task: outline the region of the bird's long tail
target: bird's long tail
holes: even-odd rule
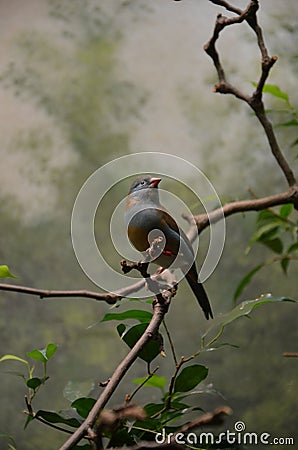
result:
[[[204,288],[202,284],[195,279],[191,269],[186,275],[186,278],[201,307],[207,320],[211,317],[212,319],[213,315],[208,297]]]

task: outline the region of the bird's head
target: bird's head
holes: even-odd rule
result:
[[[159,204],[159,198],[158,185],[162,178],[153,177],[150,175],[145,175],[136,179],[132,184],[129,191],[127,205],[127,209],[131,208],[135,204],[140,202],[143,205],[150,203],[153,203],[155,206]]]
[[[152,177],[149,175],[145,175],[147,176],[142,176],[136,179],[132,184],[130,188],[129,194],[132,194],[139,191],[154,188],[158,188],[158,185],[162,178],[158,178]]]

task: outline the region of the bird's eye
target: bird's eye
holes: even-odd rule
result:
[[[141,183],[140,183],[142,186],[145,185],[145,181],[143,181],[145,180],[141,181]]]

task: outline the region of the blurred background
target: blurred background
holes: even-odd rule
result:
[[[276,193],[286,188],[285,180],[272,157],[261,127],[246,106],[232,97],[216,95],[211,91],[217,79],[213,65],[202,49],[212,32],[215,18],[220,9],[207,1],[196,0],[149,2],[145,0],[26,0],[1,0],[0,5],[0,63],[1,203],[0,264],[7,264],[17,277],[16,283],[44,289],[96,289],[80,268],[71,246],[70,221],[74,201],[84,181],[99,167],[117,157],[134,152],[164,152],[185,158],[200,168],[211,181],[223,202],[250,197],[249,189],[257,196]],[[282,357],[283,351],[297,351],[297,318],[294,304],[267,305],[253,313],[252,320],[241,319],[226,330],[224,340],[240,346],[202,355],[198,362],[209,367],[208,383],[214,385],[213,393],[197,397],[198,406],[206,410],[226,403],[235,411],[230,423],[244,419],[248,431],[268,432],[275,436],[297,436],[297,360]],[[99,323],[109,308],[107,304],[85,299],[40,299],[25,295],[0,292],[1,354],[9,353],[24,357],[27,352],[53,341],[60,347],[49,365],[50,380],[37,398],[35,407],[50,410],[68,409],[70,403],[62,394],[69,382],[90,387],[108,378],[127,349],[119,340],[113,322]],[[256,214],[250,213],[228,218],[226,244],[220,263],[205,285],[217,316],[233,308],[233,296],[238,283],[251,269],[272,255],[266,247],[256,244],[247,256],[245,251],[255,224]],[[261,0],[259,18],[270,54],[279,56],[268,81],[289,95],[291,104],[297,109],[297,29],[298,3],[291,0]],[[24,431],[24,387],[21,380],[6,372],[24,369],[16,362],[5,362],[0,367],[0,394],[2,401],[0,416],[0,432],[13,436],[19,450],[54,449],[65,440],[65,436],[34,422]],[[244,23],[224,31],[218,45],[228,78],[249,93],[260,72],[259,55],[254,36]],[[182,282],[167,319],[179,355],[188,355],[197,350],[201,336],[208,326],[187,287]],[[297,268],[292,263],[286,277],[277,265],[262,269],[242,293],[241,300],[257,298],[263,293],[296,297],[297,293]],[[292,168],[297,169],[297,147],[290,146],[296,137],[291,127],[278,127],[275,132]],[[114,406],[123,401],[125,393],[133,391],[132,378],[146,375],[146,365],[138,360],[120,386],[109,406]],[[266,105],[275,123],[281,122],[289,108],[283,101],[266,95]],[[145,387],[136,399],[139,404],[159,400],[160,393]],[[169,357],[158,359],[159,375],[171,376],[174,364]],[[98,219],[108,228],[110,210],[103,208]],[[0,448],[7,448],[7,439],[0,438]],[[112,264],[118,265],[120,258],[115,253]],[[247,2],[238,0],[236,4],[243,8]],[[199,241],[204,248],[204,232]],[[147,304],[139,304],[142,308],[151,310]],[[119,195],[116,187],[110,195]],[[124,303],[120,310],[131,306]],[[99,394],[96,387],[91,395]],[[193,213],[201,212],[194,206]]]

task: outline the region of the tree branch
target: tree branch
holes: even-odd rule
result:
[[[116,369],[110,379],[106,387],[99,397],[97,401],[84,422],[65,443],[61,446],[60,450],[69,450],[75,445],[86,435],[88,428],[92,428],[100,413],[110,398],[121,381],[125,374],[137,358],[139,353],[150,339],[155,336],[159,328],[168,309],[169,303],[173,294],[168,291],[167,299],[164,298],[165,294],[164,293],[161,301],[161,295],[158,295],[159,299],[154,302],[153,311],[153,316],[145,332]]]
[[[93,430],[94,425],[98,418],[102,410],[112,395],[126,373],[138,356],[140,352],[149,341],[156,336],[160,326],[163,321],[164,317],[168,310],[171,299],[176,293],[177,286],[170,285],[168,290],[161,292],[162,288],[157,281],[153,280],[147,272],[148,265],[147,258],[154,258],[154,252],[158,251],[158,247],[161,239],[157,238],[151,244],[146,252],[145,261],[138,263],[127,264],[125,261],[121,261],[123,273],[127,273],[134,268],[139,271],[143,277],[149,289],[151,289],[155,295],[153,306],[153,316],[144,333],[127,355],[118,366],[115,370],[109,381],[85,420],[69,439],[63,444],[60,450],[69,450],[81,440],[88,432],[88,430]]]
[[[187,215],[182,216],[187,220],[195,221],[197,229],[191,228],[188,234],[189,239],[193,241],[195,234],[200,233],[212,223],[215,223],[222,219],[223,215],[227,217],[237,213],[241,213],[249,211],[259,211],[271,207],[289,203],[294,204],[295,208],[298,209],[298,186],[294,185],[287,191],[277,194],[257,199],[245,200],[227,203],[221,208],[216,209],[208,214],[205,213],[194,216],[190,219]]]
[[[298,352],[284,352],[283,355],[285,357],[298,357]]]
[[[109,304],[113,304],[117,302],[121,297],[118,290],[118,294],[114,293],[100,293],[92,291],[84,290],[48,290],[28,287],[10,284],[0,283],[0,290],[7,291],[16,292],[34,295],[40,297],[41,299],[45,298],[58,297],[65,297],[63,298],[72,297],[78,297],[89,298],[94,299],[100,301],[104,301]]]
[[[272,125],[266,114],[262,98],[262,91],[271,69],[277,60],[276,56],[270,57],[265,44],[261,27],[258,24],[257,17],[257,13],[259,6],[258,0],[251,0],[245,10],[237,9],[226,1],[216,0],[210,0],[212,3],[217,4],[236,14],[237,17],[228,18],[219,13],[215,23],[213,34],[209,41],[205,44],[204,49],[212,59],[218,75],[219,83],[215,85],[214,92],[225,94],[231,94],[240,99],[246,102],[255,113],[263,128],[269,143],[272,153],[281,169],[290,187],[297,185],[296,179],[278,144]],[[251,96],[244,93],[232,84],[228,82],[215,45],[221,31],[227,26],[242,22],[245,20],[255,32],[262,59],[261,64],[262,68],[260,78],[255,91]]]

